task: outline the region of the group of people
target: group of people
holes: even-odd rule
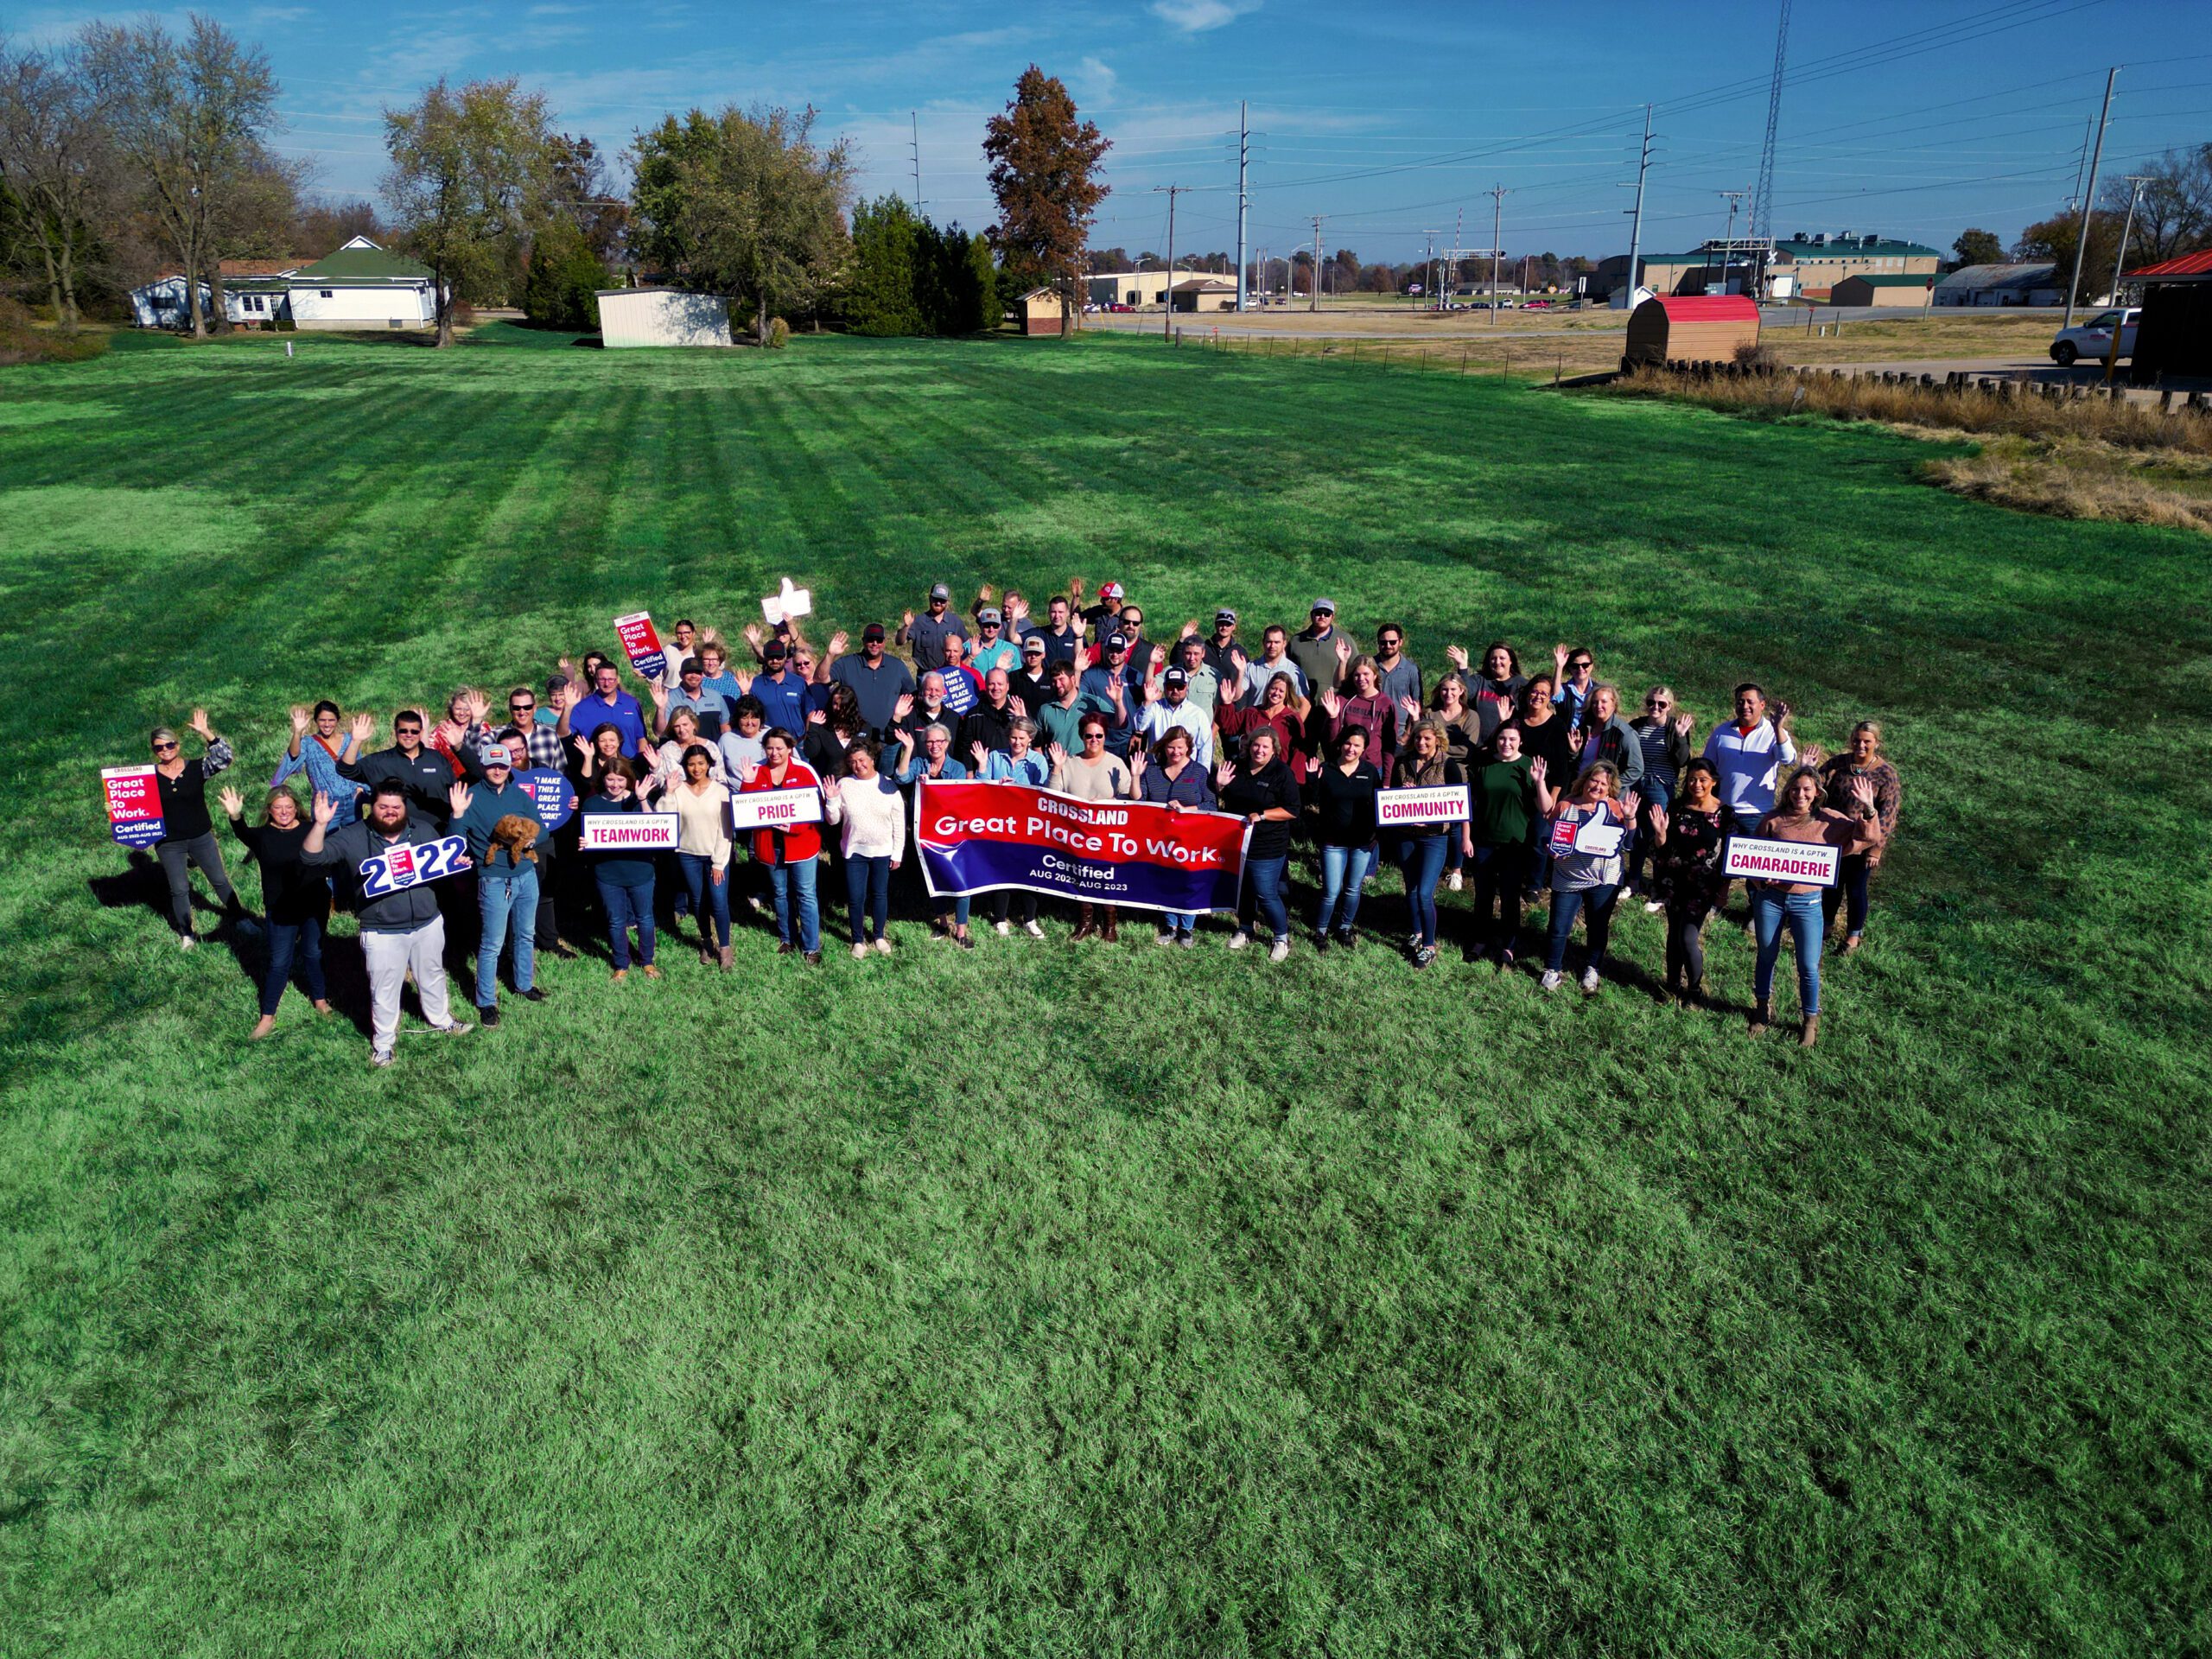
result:
[[[1837,884],[1747,881],[1755,1032],[1768,1028],[1783,938],[1794,942],[1804,1045],[1817,1039],[1821,946],[1841,914],[1847,954],[1866,937],[1869,879],[1896,831],[1902,790],[1870,720],[1832,757],[1797,744],[1789,707],[1751,682],[1733,689],[1733,715],[1704,737],[1669,685],[1652,686],[1634,718],[1588,650],[1556,646],[1548,670],[1528,674],[1510,645],[1493,642],[1477,660],[1454,645],[1432,684],[1405,652],[1405,629],[1386,620],[1360,648],[1318,598],[1301,631],[1268,624],[1251,655],[1233,608],[1155,644],[1143,611],[1110,582],[1091,594],[1077,581],[1036,619],[1020,593],[982,589],[963,614],[940,582],[918,611],[812,645],[798,622],[742,629],[744,667],[724,639],[679,619],[655,675],[595,652],[507,695],[503,721],[473,687],[454,691],[439,718],[411,707],[394,715],[391,747],[374,749],[375,718],[326,702],[296,709],[257,823],[237,789],[219,794],[234,833],[261,868],[269,946],[256,1036],[267,1034],[296,969],[318,1009],[327,1009],[321,949],[334,898],[355,908],[371,982],[373,1061],[389,1064],[408,976],[434,1029],[463,1031],[446,997],[446,963],[469,963],[480,1022],[498,1022],[502,961],[517,995],[538,1001],[537,956],[575,957],[557,918],[595,906],[615,978],[659,977],[659,933],[690,918],[702,964],[732,966],[734,914],[772,916],[779,952],[821,960],[820,867],[835,849],[855,959],[893,950],[886,928],[899,872],[912,878],[912,790],[923,779],[979,779],[1241,817],[1249,827],[1230,950],[1261,944],[1279,962],[1294,946],[1288,868],[1295,841],[1309,842],[1318,882],[1308,935],[1316,951],[1356,950],[1363,888],[1386,860],[1403,874],[1408,957],[1425,969],[1443,948],[1439,890],[1474,890],[1461,941],[1466,959],[1515,966],[1525,903],[1549,893],[1541,987],[1560,988],[1578,917],[1586,935],[1579,984],[1596,995],[1623,894],[1665,918],[1666,999],[1706,1001],[1704,929],[1728,897],[1723,852],[1732,835],[1835,849]],[[194,943],[188,868],[200,868],[228,911],[245,913],[225,870],[204,792],[234,753],[197,709],[198,757],[168,728],[152,734],[165,835],[157,849],[181,943]],[[364,863],[462,836],[471,868],[462,877],[367,892]],[[654,810],[677,819],[674,853],[584,850],[587,819]],[[763,790],[816,792],[816,820],[735,833],[731,799]],[[1466,791],[1467,814],[1382,824],[1384,790],[1442,786]],[[1046,938],[1034,892],[989,893],[995,932]],[[935,935],[973,950],[969,897],[928,900]],[[1117,907],[1076,902],[1071,938],[1119,940]],[[1194,946],[1199,916],[1160,912],[1154,934],[1160,945]],[[542,829],[546,773],[564,795],[557,834]]]

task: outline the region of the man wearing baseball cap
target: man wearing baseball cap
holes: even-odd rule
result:
[[[1202,768],[1211,769],[1214,754],[1214,728],[1212,719],[1189,701],[1189,673],[1181,666],[1171,666],[1156,680],[1145,683],[1143,704],[1135,724],[1135,736],[1148,747],[1155,749],[1167,731],[1179,728],[1189,735],[1193,745],[1192,758]]]
[[[763,671],[753,679],[750,692],[763,706],[766,728],[779,728],[796,735],[804,733],[809,706],[808,686],[804,677],[791,665],[790,648],[784,639],[770,637],[762,648]]]
[[[1214,613],[1212,633],[1204,641],[1206,664],[1224,684],[1235,677],[1236,671],[1233,658],[1237,655],[1247,655],[1237,636],[1238,615],[1236,610],[1224,607]]]
[[[497,826],[510,816],[538,823],[534,797],[512,779],[512,757],[505,742],[487,740],[477,758],[483,781],[474,787],[456,782],[449,796],[454,815],[449,832],[467,837],[470,857],[477,868],[480,931],[474,1001],[486,1027],[499,1024],[497,969],[500,957],[512,940],[513,982],[519,995],[530,1001],[543,1001],[545,994],[534,985],[536,928],[540,895],[540,874],[536,859],[518,859],[511,848],[493,845]]]
[[[1335,607],[1332,599],[1317,598],[1311,607],[1309,626],[1293,639],[1287,650],[1291,659],[1300,669],[1314,696],[1339,684],[1344,674],[1340,658],[1350,655],[1348,641],[1335,628]]]
[[[966,664],[979,678],[987,677],[994,668],[1003,668],[1011,675],[1020,665],[1020,654],[1017,646],[1003,636],[1004,617],[997,607],[985,606],[977,612],[978,637],[966,660]]]
[[[886,631],[881,624],[868,624],[862,632],[861,652],[838,655],[831,669],[832,680],[854,690],[862,721],[872,734],[882,739],[894,725],[899,699],[915,696],[918,683],[905,661],[887,654]]]
[[[1107,633],[1116,630],[1124,594],[1122,584],[1116,581],[1108,581],[1098,588],[1096,603],[1081,608],[1081,618],[1084,623],[1091,628],[1101,644]],[[1081,593],[1079,583],[1075,585],[1076,598],[1080,605]]]
[[[1008,677],[1010,699],[1020,706],[1016,711],[1033,718],[1053,694],[1046,680],[1047,645],[1041,632],[1026,635],[1021,643],[1020,667]]]
[[[966,626],[959,616],[950,610],[950,588],[940,582],[930,588],[925,613],[918,617],[910,610],[904,613],[897,640],[911,647],[916,671],[925,671],[945,665],[944,639],[957,634],[964,641],[968,637]]]
[[[1082,672],[1078,702],[1087,712],[1098,714],[1107,723],[1106,745],[1109,753],[1125,757],[1128,750],[1132,700],[1125,677],[1129,659],[1129,641],[1116,631],[1108,635],[1102,645],[1102,663]]]

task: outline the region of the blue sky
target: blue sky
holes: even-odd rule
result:
[[[979,150],[983,123],[1032,60],[1060,77],[1115,143],[1096,245],[1161,249],[1168,181],[1197,187],[1178,206],[1178,251],[1234,249],[1237,102],[1250,104],[1253,247],[1307,246],[1317,213],[1327,249],[1350,245],[1367,259],[1415,257],[1434,231],[1443,245],[1489,245],[1492,185],[1504,186],[1503,244],[1512,251],[1623,252],[1643,103],[1656,103],[1657,156],[1646,205],[1646,251],[1691,246],[1727,227],[1726,190],[1747,188],[1756,175],[1777,13],[1772,3],[1520,9],[1268,0],[1135,0],[1084,9],[945,4],[718,5],[664,0],[414,7],[393,5],[211,3],[202,9],[266,48],[284,86],[285,146],[315,163],[322,194],[372,196],[381,163],[377,115],[435,79],[516,75],[548,93],[562,124],[618,150],[664,110],[764,100],[817,107],[826,130],[855,141],[865,190],[912,192],[910,130],[918,124],[922,195],[931,215],[980,228],[993,216]],[[1777,168],[1775,230],[1878,231],[1946,246],[1969,223],[2012,234],[2066,203],[2108,63],[2125,63],[2106,149],[2107,175],[2169,146],[2212,139],[2212,6],[2201,0],[1872,0],[1845,7],[1798,3]],[[48,40],[116,7],[0,5],[0,29]]]

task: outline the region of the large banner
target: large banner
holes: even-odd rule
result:
[[[164,824],[155,766],[148,765],[102,769],[101,774],[112,840],[122,846],[141,848],[152,845],[163,838]]]
[[[667,665],[665,654],[648,613],[639,612],[616,618],[614,623],[620,643],[636,673],[650,681],[662,678]]]
[[[957,896],[1002,888],[1023,889],[1092,902],[1182,912],[1235,910],[1241,880],[1249,826],[1238,817],[1132,802],[1095,802],[1012,783],[924,781],[917,786],[916,841],[928,890],[932,896]]]

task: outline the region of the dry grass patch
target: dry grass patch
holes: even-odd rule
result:
[[[1937,458],[1923,464],[1922,474],[1954,493],[2014,508],[2068,518],[2137,523],[2212,532],[2212,459],[2172,457],[2155,458],[2105,443],[2000,438],[1969,455]],[[1917,433],[1914,435],[1952,438],[1955,433]]]

